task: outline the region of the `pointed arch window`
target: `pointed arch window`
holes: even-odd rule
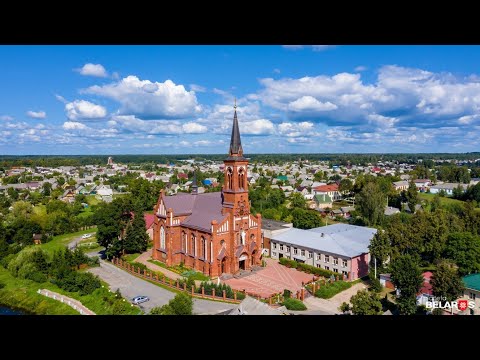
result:
[[[161,226],[160,231],[160,247],[161,249],[165,249],[165,231],[163,226]]]
[[[245,173],[243,169],[244,168],[240,168],[238,175],[238,184],[239,188],[244,189],[245,187]]]
[[[204,237],[202,235],[201,240],[201,258],[205,259],[206,255],[206,241]]]
[[[233,189],[233,173],[232,168],[229,167],[227,170],[227,185],[228,189]]]

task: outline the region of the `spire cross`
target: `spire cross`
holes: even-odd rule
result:
[[[234,109],[238,108],[237,107],[236,102],[236,96],[234,99]]]

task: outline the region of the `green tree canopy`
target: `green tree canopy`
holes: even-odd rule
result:
[[[461,232],[459,233],[452,233],[448,235],[445,251],[445,257],[452,260],[457,264],[459,268],[458,270],[461,275],[465,275],[474,272],[480,271],[480,238],[478,235],[474,235],[468,232]]]
[[[457,266],[449,260],[444,260],[438,263],[437,268],[431,280],[432,289],[435,296],[450,302],[455,300],[462,295],[464,289],[464,285],[462,280],[459,275],[457,270]]]
[[[382,305],[376,293],[370,292],[366,290],[361,290],[351,297],[350,302],[352,305],[352,313],[355,315],[380,315],[382,312]]]
[[[393,283],[400,292],[400,295],[396,298],[400,313],[407,315],[415,314],[416,310],[416,296],[422,285],[423,281],[422,274],[414,258],[408,254],[395,259],[392,263],[391,268],[391,279]]]
[[[375,225],[379,224],[383,217],[384,210],[385,206],[385,200],[384,196],[379,187],[375,182],[368,182],[363,188],[361,192],[356,195],[356,209],[363,217],[366,221],[368,225]]]

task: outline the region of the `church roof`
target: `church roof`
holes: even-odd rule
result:
[[[211,192],[213,193],[208,193],[196,194],[198,195],[184,193],[171,196],[165,196],[164,200],[166,209],[172,208],[174,215],[184,214],[189,216],[180,224],[185,226],[211,232],[211,221],[215,220],[220,223],[225,217],[222,213],[222,205],[221,192]]]

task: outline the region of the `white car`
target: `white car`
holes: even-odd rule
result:
[[[82,234],[82,239],[87,239],[93,236],[91,235],[93,234],[84,234],[83,236]]]

